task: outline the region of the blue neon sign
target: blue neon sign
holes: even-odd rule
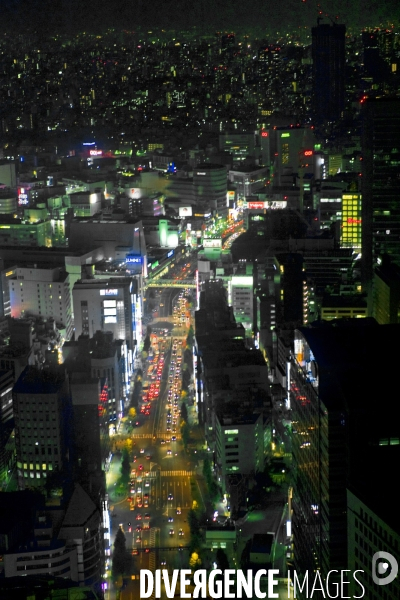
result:
[[[127,255],[126,258],[126,264],[142,264],[142,258],[141,256],[137,256]]]

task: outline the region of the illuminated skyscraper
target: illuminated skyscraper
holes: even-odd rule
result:
[[[367,99],[363,108],[362,167],[362,241],[363,275],[364,284],[368,287],[372,281],[374,266],[379,263],[384,254],[388,254],[394,264],[400,265],[400,178],[399,174],[400,160],[400,100],[392,98]]]
[[[333,24],[320,24],[312,28],[313,88],[313,105],[314,119],[316,124],[333,121],[339,118],[344,108],[345,92],[345,25]]]

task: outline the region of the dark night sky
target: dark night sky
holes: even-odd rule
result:
[[[271,31],[286,29],[285,24],[290,25],[295,28],[300,25],[309,27],[315,23],[317,15],[317,0],[311,0],[246,0],[78,0],[0,0],[0,28],[10,27],[21,32],[26,28],[44,28],[50,33],[54,29],[72,32],[85,29],[100,30],[108,26],[122,27],[133,30],[139,25],[149,28],[163,27],[176,29],[185,28],[195,25],[202,26],[206,29],[233,29],[238,30],[242,27],[262,26]],[[396,0],[321,0],[322,10],[332,16],[339,15],[339,22],[356,26],[387,24],[389,20],[398,24],[400,17],[400,2]]]

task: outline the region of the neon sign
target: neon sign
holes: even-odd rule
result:
[[[264,137],[268,137],[268,132],[264,131],[262,131],[261,136]]]
[[[103,153],[103,151],[101,150],[90,150],[89,152],[90,156],[101,156]]]
[[[260,201],[258,202],[254,201],[252,202],[248,202],[247,204],[247,208],[250,209],[264,209],[264,202]]]
[[[126,257],[126,264],[142,264],[142,257],[140,256],[133,256],[129,255],[127,256]]]
[[[28,195],[26,194],[20,194],[19,197],[18,201],[19,205],[27,205],[29,202]]]
[[[18,198],[18,203],[20,206],[29,204],[29,197],[26,189],[25,188],[21,188],[19,189]]]
[[[309,156],[313,155],[313,150],[305,150],[304,152],[304,156]]]

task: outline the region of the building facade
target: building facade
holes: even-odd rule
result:
[[[15,421],[15,435],[18,483],[19,489],[42,487],[45,483],[47,478],[57,471],[61,471],[66,465],[68,453],[68,442],[70,419],[70,395],[68,379],[63,369],[45,370],[27,366],[21,374],[13,388],[13,409]]]
[[[386,253],[394,263],[400,266],[400,208],[398,202],[400,191],[400,181],[398,175],[400,160],[400,99],[366,99],[363,109],[362,167],[362,252],[363,279],[366,286],[371,286],[374,268]]]
[[[126,278],[113,278],[101,280],[81,280],[74,285],[73,296],[76,339],[82,335],[92,338],[97,331],[112,332],[115,340],[126,340],[128,348],[128,364],[131,365],[136,351],[137,341],[137,330],[141,325],[136,314],[138,303],[138,291],[136,278],[124,277]]]
[[[261,414],[254,414],[246,416],[238,417],[225,416],[217,417],[216,422],[216,461],[217,469],[224,483],[228,475],[239,473],[243,475],[248,475],[253,474],[263,469],[264,463],[263,420]]]
[[[58,323],[64,325],[66,332],[66,339],[70,339],[72,332],[71,300],[69,282],[69,276],[63,268],[55,268],[49,265],[41,265],[35,264],[30,267],[16,267],[14,275],[7,278],[9,290],[12,317],[19,318],[29,315],[39,316],[47,319],[52,318]]]
[[[396,358],[392,356],[389,340],[398,335],[399,325],[378,325],[373,319],[355,319],[341,325],[309,328],[295,331],[294,350],[290,366],[290,400],[293,416],[292,421],[293,481],[292,524],[295,567],[298,573],[319,570],[324,579],[330,570],[345,568],[351,558],[348,554],[347,489],[356,484],[370,489],[371,459],[383,444],[399,443],[398,424],[387,418],[388,412],[377,410],[377,402],[386,397],[390,406],[395,406],[396,400],[390,401],[396,387]],[[387,376],[383,378],[372,375],[369,356],[371,346],[379,349],[382,362],[385,366]]]
[[[228,212],[227,199],[227,172],[226,167],[218,164],[210,163],[202,163],[197,166],[193,173],[193,179],[196,201],[199,208],[204,207],[209,208],[214,215],[223,216],[227,216]]]
[[[312,30],[313,87],[313,106],[314,118],[317,123],[338,120],[344,108],[345,94],[345,37],[346,29],[344,25],[319,23]]]

